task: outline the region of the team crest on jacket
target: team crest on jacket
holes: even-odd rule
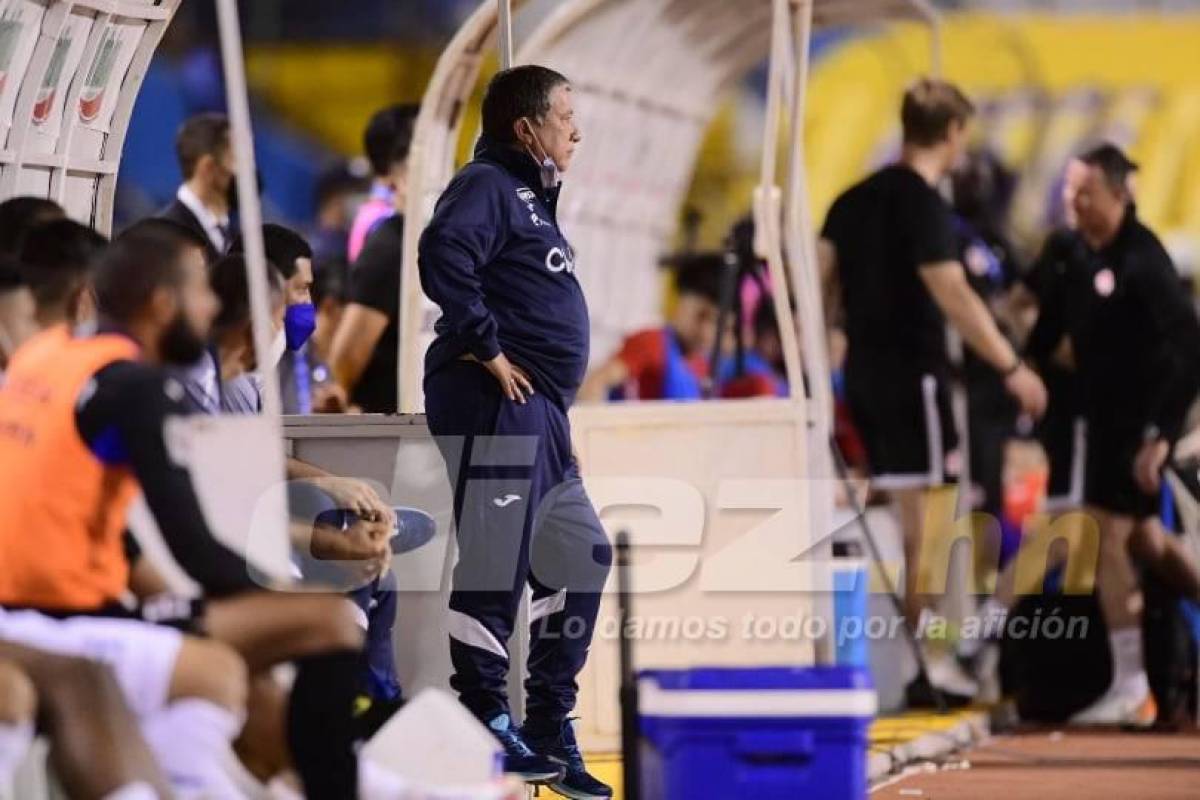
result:
[[[533,204],[536,198],[536,194],[530,188],[522,187],[516,190],[517,195],[522,202],[526,203],[530,210],[533,211]]]
[[[1105,268],[1095,274],[1094,281],[1094,287],[1098,295],[1106,298],[1112,294],[1115,288],[1115,275],[1111,269]]]

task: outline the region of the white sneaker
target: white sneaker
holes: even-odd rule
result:
[[[1134,677],[1124,681],[1120,685],[1114,684],[1095,702],[1072,717],[1070,723],[1078,725],[1118,725],[1145,728],[1153,725],[1157,715],[1157,708],[1145,672],[1140,672]]]
[[[963,668],[956,658],[948,655],[927,655],[927,667],[929,680],[932,685],[945,692],[966,697],[975,697],[979,691],[979,685]]]

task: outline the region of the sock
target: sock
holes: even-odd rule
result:
[[[975,657],[989,641],[993,641],[1002,637],[1004,625],[1008,614],[1008,609],[993,598],[989,596],[978,609],[975,616],[977,621],[974,628],[971,632],[972,636],[960,638],[956,646],[956,651],[959,656],[970,659]]]
[[[32,722],[15,723],[0,723],[0,784],[10,779],[25,757],[33,741],[34,735],[34,728]]]
[[[1110,632],[1109,639],[1113,668],[1112,687],[1120,687],[1135,679],[1145,676],[1143,656],[1142,636],[1140,626],[1114,630]]]
[[[344,800],[358,796],[357,758],[353,748],[355,730],[352,715],[362,661],[359,652],[346,651],[304,658],[296,661],[297,671],[290,698],[287,723],[287,738],[294,766],[302,781],[308,800]]]
[[[230,743],[241,729],[243,722],[238,715],[212,702],[195,698],[187,698],[175,702],[144,720],[141,727],[146,741],[169,780],[186,796],[191,791],[206,797],[243,798],[243,794],[223,767],[230,754]]]
[[[107,794],[102,800],[159,800],[158,795],[152,786],[142,782],[132,784],[128,784],[113,791]]]

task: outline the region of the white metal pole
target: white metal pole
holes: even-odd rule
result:
[[[262,233],[262,222],[241,36],[236,0],[216,0],[216,4],[229,117],[231,144],[235,158],[240,220],[247,268],[253,340],[260,362],[259,370],[263,388],[263,413],[278,425],[281,412],[281,403],[276,369],[274,365],[262,363],[269,353],[273,335],[271,321],[266,259]]]
[[[794,22],[795,74],[790,130],[789,183],[785,200],[787,245],[792,282],[797,297],[806,371],[811,400],[807,407],[810,430],[808,461],[810,495],[809,518],[817,545],[812,549],[814,587],[814,614],[827,622],[826,631],[834,631],[833,604],[830,581],[832,573],[823,567],[831,564],[832,548],[827,536],[832,530],[833,506],[833,470],[830,446],[833,406],[824,322],[814,236],[808,197],[805,130],[812,24],[813,0],[801,0],[797,5]],[[830,635],[814,641],[817,663],[832,663],[835,658],[834,641]]]
[[[803,397],[802,363],[788,288],[788,282],[783,259],[780,193],[777,183],[777,153],[782,106],[783,70],[788,69],[789,52],[786,41],[790,19],[789,0],[775,0],[773,17],[769,68],[766,129],[764,133],[760,182],[754,197],[755,239],[756,254],[767,261],[788,381],[790,398]]]
[[[513,63],[512,18],[512,5],[511,0],[497,0],[499,9],[498,18],[498,40],[501,64],[501,68],[506,70],[512,67]]]

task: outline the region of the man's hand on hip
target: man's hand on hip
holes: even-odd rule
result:
[[[482,362],[485,368],[497,379],[505,396],[512,401],[523,404],[527,402],[527,398],[534,394],[534,389],[528,375],[519,367],[511,363],[502,352],[490,361]]]

